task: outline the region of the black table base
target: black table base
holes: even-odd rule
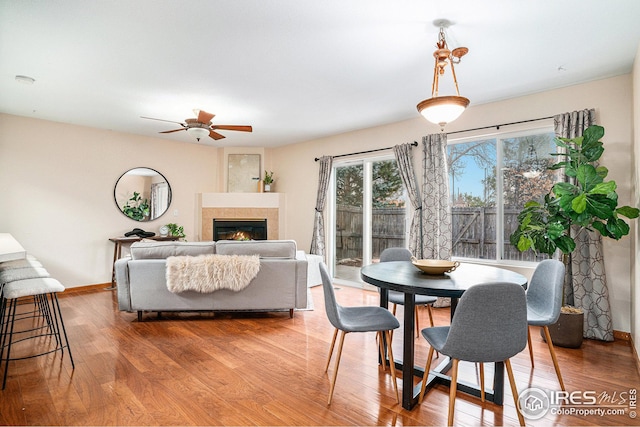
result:
[[[503,405],[504,388],[504,362],[495,363],[494,382],[494,389],[485,388],[485,400],[499,405]],[[435,386],[441,384],[450,387],[451,381],[451,377],[446,374],[451,367],[452,363],[450,357],[444,356],[444,358],[435,368],[431,370],[427,381],[426,392]],[[412,387],[412,393],[405,393],[403,388],[403,398],[402,406],[406,409],[412,409],[418,402],[422,381]],[[457,385],[457,390],[464,393],[480,398],[481,394],[480,385],[473,384],[458,378]],[[414,366],[413,375],[422,379],[424,375],[424,367]],[[403,370],[404,367],[402,361],[396,359],[395,362],[396,369]],[[404,380],[402,386],[405,387]]]

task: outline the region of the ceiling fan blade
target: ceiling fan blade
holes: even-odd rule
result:
[[[179,124],[183,126],[187,126],[184,123],[180,122],[167,120],[154,118],[148,117],[140,116],[140,118],[153,120],[167,122],[171,123],[175,123]]]
[[[252,126],[240,125],[212,125],[211,128],[212,129],[231,130],[235,131],[252,132]]]
[[[202,110],[199,110],[198,117],[198,122],[203,123],[209,123],[215,115]]]
[[[181,129],[177,129],[165,131],[158,132],[161,133],[172,133],[174,132],[186,130],[186,128],[179,128]]]
[[[225,138],[226,137],[212,130],[210,130],[209,135],[212,139],[217,140]]]

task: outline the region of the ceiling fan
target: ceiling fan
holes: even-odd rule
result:
[[[215,140],[226,138],[215,130],[228,130],[248,132],[252,132],[252,127],[245,125],[213,125],[211,121],[215,115],[202,110],[195,109],[193,113],[197,115],[197,118],[191,118],[185,119],[185,122],[179,122],[154,118],[141,116],[141,118],[167,122],[176,123],[182,126],[182,128],[159,132],[160,133],[171,133],[185,130],[200,142],[200,138],[208,136]]]

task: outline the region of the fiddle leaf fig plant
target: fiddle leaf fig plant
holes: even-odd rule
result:
[[[596,163],[604,151],[603,143],[599,140],[604,136],[604,127],[593,125],[585,130],[583,136],[574,138],[556,138],[556,145],[564,149],[566,153],[551,153],[551,155],[564,157],[563,161],[556,163],[548,168],[553,170],[564,169],[564,174],[572,178],[570,182],[557,182],[542,202],[528,201],[517,217],[519,225],[515,232],[510,236],[510,242],[521,251],[531,250],[552,255],[558,249],[565,254],[572,253],[576,246],[570,231],[573,225],[593,231],[597,231],[603,236],[618,240],[629,233],[629,225],[621,216],[631,219],[639,217],[639,209],[628,206],[618,207],[617,183],[613,180],[605,181],[609,169]]]

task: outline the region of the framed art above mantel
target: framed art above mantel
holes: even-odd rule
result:
[[[259,184],[261,173],[261,158],[260,154],[228,154],[228,161],[227,191],[230,193],[253,193],[258,192]]]

